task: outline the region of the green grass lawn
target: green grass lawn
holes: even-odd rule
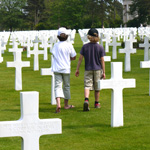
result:
[[[62,134],[54,135],[44,135],[40,137],[40,150],[150,150],[150,108],[149,85],[149,69],[144,69],[140,68],[140,61],[144,61],[144,51],[137,48],[137,53],[131,55],[131,72],[123,72],[123,78],[132,78],[136,79],[136,88],[123,89],[124,127],[114,128],[110,127],[111,119],[111,90],[102,90],[100,95],[101,109],[94,109],[94,92],[91,92],[90,97],[90,112],[83,112],[84,92],[84,61],[80,68],[80,76],[75,78],[75,72],[82,43],[78,34],[76,34],[75,42],[74,46],[77,53],[77,59],[71,63],[71,94],[72,98],[69,103],[76,106],[74,109],[68,110],[63,109],[63,99],[61,102],[62,106],[61,113],[55,114],[56,105],[50,105],[51,91],[51,76],[41,76],[41,68],[49,68],[51,64],[50,59],[51,57],[49,52],[49,60],[43,60],[43,55],[40,55],[39,61],[40,69],[39,71],[33,71],[33,55],[29,58],[26,57],[26,51],[23,52],[22,61],[30,61],[30,66],[22,69],[23,91],[39,91],[39,119],[45,119],[58,118],[62,119]],[[13,61],[13,54],[7,51],[3,54],[4,60],[0,65],[0,121],[9,121],[18,120],[20,117],[20,91],[15,91],[15,68],[6,68],[6,61]],[[6,138],[0,138],[0,150],[21,150],[21,137],[8,137]],[[110,62],[106,62],[106,77],[108,80],[111,76],[111,69]],[[118,53],[116,60],[112,60],[112,62],[123,62],[123,69],[124,67],[124,54]],[[108,57],[112,55],[110,47],[110,52],[107,53]]]

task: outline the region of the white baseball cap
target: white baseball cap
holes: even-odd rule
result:
[[[62,27],[58,29],[58,36],[59,36],[63,33],[67,35],[68,35],[67,29],[63,27]]]

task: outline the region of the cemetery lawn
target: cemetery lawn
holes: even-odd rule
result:
[[[77,106],[73,109],[67,110],[63,109],[63,99],[61,102],[62,106],[61,113],[56,114],[55,112],[56,106],[50,104],[51,88],[51,76],[41,76],[41,68],[50,68],[50,52],[49,55],[49,60],[43,60],[43,55],[40,55],[39,65],[40,71],[33,71],[33,55],[29,58],[26,57],[26,51],[23,52],[22,61],[30,61],[30,67],[26,67],[22,69],[23,91],[38,91],[40,96],[39,99],[39,119],[45,119],[58,118],[62,119],[62,134],[57,135],[45,135],[41,136],[39,142],[40,146],[40,150],[150,150],[150,107],[149,84],[149,69],[140,68],[140,61],[144,61],[144,51],[140,49],[137,49],[137,53],[131,55],[131,72],[123,72],[123,77],[128,79],[132,78],[136,79],[136,88],[123,89],[123,99],[124,121],[124,127],[113,128],[110,126],[111,120],[111,90],[101,90],[100,98],[101,108],[96,110],[94,107],[94,92],[91,92],[90,97],[90,112],[83,112],[84,92],[84,62],[82,62],[80,69],[80,76],[75,78],[75,72],[82,43],[78,34],[76,34],[75,42],[74,46],[77,53],[77,57],[75,61],[72,61],[71,76],[71,97],[70,104]],[[3,55],[4,61],[0,65],[0,121],[9,121],[18,120],[20,117],[20,91],[15,91],[15,68],[6,68],[6,61],[13,61],[13,54],[7,50],[11,47],[8,42],[7,49]],[[0,150],[21,150],[21,137],[8,137],[6,138],[0,138]],[[108,80],[111,76],[111,69],[110,62],[106,62],[106,77]],[[124,54],[117,53],[117,60],[112,60],[112,62],[123,62],[123,69],[124,67]],[[111,49],[107,54],[107,56],[112,56]]]

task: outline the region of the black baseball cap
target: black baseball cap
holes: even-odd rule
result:
[[[88,35],[98,37],[98,30],[94,28],[92,28],[88,31]]]

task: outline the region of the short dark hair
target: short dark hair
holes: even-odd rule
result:
[[[66,41],[68,39],[68,35],[67,35],[63,33],[61,34],[59,34],[61,35],[56,37],[61,41]]]

